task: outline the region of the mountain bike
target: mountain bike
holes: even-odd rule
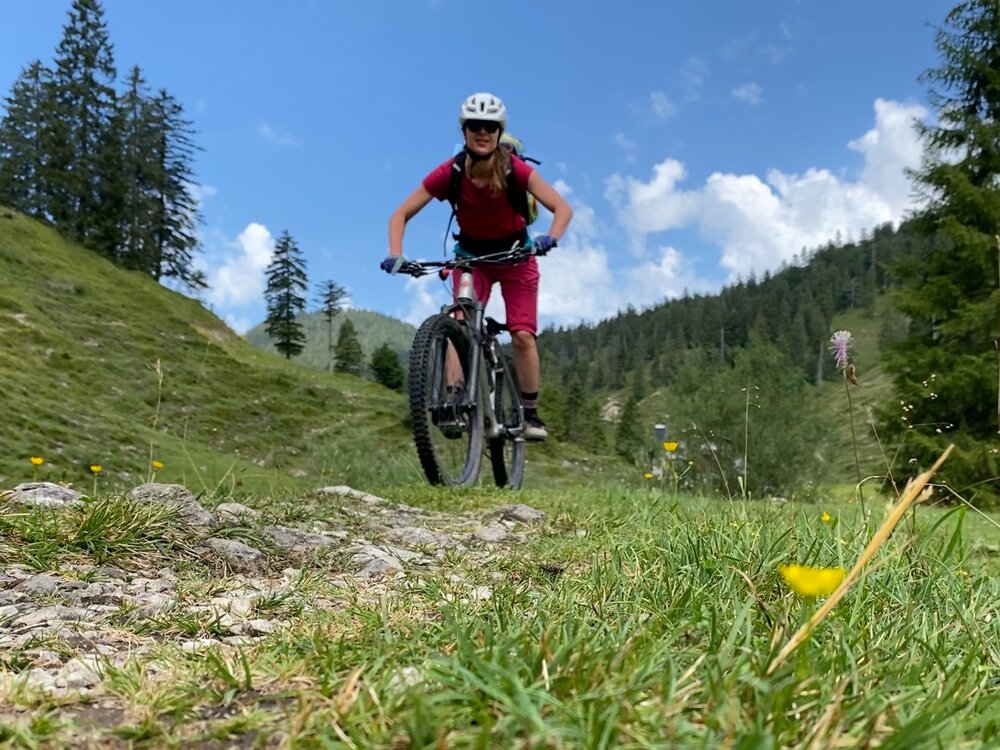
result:
[[[524,412],[517,376],[510,359],[501,349],[497,337],[507,329],[506,325],[484,315],[484,304],[475,297],[472,270],[475,265],[509,263],[524,260],[532,254],[531,249],[518,245],[506,251],[474,258],[454,258],[443,261],[404,261],[397,272],[419,277],[436,270],[443,281],[454,271],[460,274],[455,301],[424,321],[418,329],[411,349],[409,369],[409,395],[412,430],[422,470],[431,484],[469,486],[477,482],[484,453],[488,453],[496,485],[518,490],[522,483],[525,463]]]

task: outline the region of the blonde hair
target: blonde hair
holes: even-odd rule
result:
[[[491,190],[495,196],[506,192],[507,176],[512,168],[510,158],[510,152],[505,148],[498,146],[490,159],[478,162],[471,162],[471,157],[467,157],[466,167],[469,174],[478,179],[487,179]]]

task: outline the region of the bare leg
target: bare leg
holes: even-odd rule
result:
[[[520,384],[521,392],[532,393],[539,391],[540,378],[539,360],[535,337],[527,331],[519,330],[512,333],[514,352],[514,362]]]
[[[452,386],[463,385],[465,379],[457,352],[454,346],[449,341],[447,347],[445,368],[446,376],[446,385]]]

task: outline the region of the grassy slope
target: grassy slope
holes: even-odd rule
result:
[[[142,274],[121,270],[99,256],[65,241],[51,228],[0,207],[0,334],[5,345],[0,349],[0,413],[3,419],[0,477],[6,487],[34,477],[30,456],[46,458],[36,478],[92,485],[91,464],[102,466],[101,487],[130,486],[148,477],[151,458],[166,464],[156,479],[185,484],[197,491],[270,491],[297,484],[314,487],[332,483],[368,487],[394,482],[422,482],[406,423],[405,397],[355,377],[322,372],[252,347],[197,301],[168,290]],[[532,452],[528,483],[595,476],[600,467],[556,444]],[[162,387],[158,385],[157,362],[162,372]]]
[[[0,471],[12,479],[24,476],[29,455],[47,458],[39,477],[77,481],[89,476],[88,466],[100,463],[109,482],[129,482],[146,475],[150,455],[166,464],[165,477],[208,485],[219,482],[224,474],[266,476],[295,469],[316,474],[342,469],[336,460],[337,435],[351,426],[357,437],[381,443],[405,438],[397,397],[356,379],[316,373],[254,350],[195,300],[168,290],[141,274],[122,271],[98,256],[65,242],[52,230],[6,210],[0,214],[0,271],[9,280],[0,290],[0,330],[7,345],[0,352],[0,369],[5,385],[0,401],[7,422]],[[158,385],[157,362],[162,372],[162,388]]]

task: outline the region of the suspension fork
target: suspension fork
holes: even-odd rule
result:
[[[469,363],[469,371],[466,375],[465,387],[466,401],[459,407],[464,411],[469,411],[475,403],[481,384],[483,352],[483,342],[481,336],[481,327],[483,323],[484,307],[476,298],[472,286],[472,273],[463,270],[456,302],[449,309],[449,313],[462,322],[466,326],[471,348]],[[489,401],[485,398],[484,403]]]

